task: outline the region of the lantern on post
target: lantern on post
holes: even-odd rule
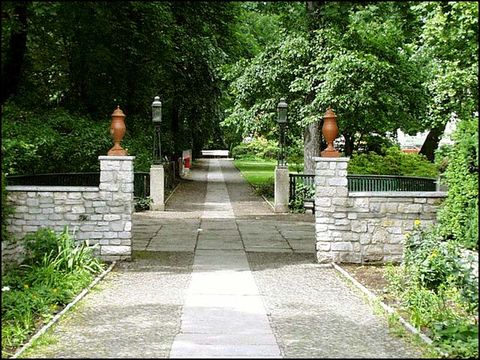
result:
[[[287,104],[285,98],[281,98],[277,106],[277,111],[278,115],[277,119],[280,129],[280,150],[277,165],[282,167],[287,165],[285,153],[285,129],[288,121],[287,114]]]
[[[152,108],[152,121],[154,125],[155,133],[154,132],[153,151],[153,164],[162,164],[161,143],[161,133],[162,111],[162,104],[160,100],[159,96],[155,96],[151,106]]]

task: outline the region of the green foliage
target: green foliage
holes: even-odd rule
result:
[[[153,201],[150,197],[141,197],[135,199],[135,211],[139,212],[147,210],[149,210],[151,205]]]
[[[410,176],[423,177],[438,177],[438,170],[435,164],[430,163],[423,155],[402,152],[399,147],[395,146],[384,149],[386,155],[382,156],[372,152],[360,154],[354,153],[351,158],[348,165],[348,174],[365,174],[388,175]]]
[[[406,238],[403,264],[398,267],[390,267],[387,272],[387,278],[389,282],[389,292],[396,297],[401,308],[407,311],[411,322],[417,327],[423,329],[434,341],[434,345],[444,352],[448,352],[448,357],[463,357],[478,356],[478,327],[476,316],[478,309],[478,280],[472,272],[471,266],[465,260],[458,242],[444,240],[439,233],[438,228],[424,229],[418,223]]]
[[[233,148],[232,155],[235,159],[246,158],[277,159],[279,149],[278,142],[272,140],[268,140],[262,137],[258,137],[253,139],[247,143],[242,143]]]
[[[271,138],[275,137],[275,116],[276,104],[280,97],[286,97],[289,107],[289,135],[292,139],[301,137],[303,127],[318,119],[328,106],[332,106],[338,117],[340,132],[347,140],[346,154],[351,154],[353,138],[358,134],[378,133],[382,136],[399,128],[412,132],[421,129],[427,98],[422,82],[424,75],[419,62],[410,56],[411,52],[405,45],[406,36],[402,25],[404,21],[395,3],[379,3],[362,6],[353,6],[327,2],[321,5],[323,23],[319,30],[309,33],[285,30],[281,37],[249,61],[240,61],[236,66],[229,68],[224,78],[231,79],[230,93],[235,100],[223,125],[237,128],[244,135],[250,134],[261,135]],[[343,27],[338,28],[337,10],[343,10],[340,19]]]
[[[11,238],[11,234],[8,232],[7,227],[8,223],[7,222],[8,217],[14,212],[14,208],[8,203],[7,198],[6,183],[6,179],[5,175],[2,170],[2,195],[1,199],[2,219],[2,240],[0,241],[9,241]]]
[[[301,183],[302,182],[297,182],[295,186],[295,191],[296,195],[295,199],[291,200],[289,204],[289,207],[292,212],[299,213],[305,213],[304,203],[304,199],[313,199],[315,196],[315,187],[310,185]]]
[[[2,139],[3,171],[9,174],[24,174],[58,172],[82,172],[99,170],[98,155],[104,155],[112,146],[112,141],[109,134],[110,121],[94,122],[87,118],[70,113],[62,109],[58,109],[41,113],[22,110],[11,102],[3,106],[2,129]]]
[[[445,174],[445,181],[448,186],[448,194],[439,213],[439,219],[442,235],[448,238],[455,239],[463,244],[468,248],[478,249],[478,159],[479,155],[478,140],[478,117],[460,121],[455,132],[452,136],[455,143],[448,155],[448,164]]]
[[[39,324],[46,323],[92,281],[94,275],[103,270],[104,265],[92,256],[92,249],[84,244],[75,247],[75,242],[69,234],[67,229],[58,235],[50,229],[42,229],[26,238],[27,243],[28,255],[25,263],[18,268],[11,268],[2,275],[2,356],[11,355],[15,349],[26,341]]]

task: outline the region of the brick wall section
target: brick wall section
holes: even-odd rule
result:
[[[413,229],[415,221],[419,220],[422,226],[427,226],[435,222],[438,206],[446,195],[446,192],[356,192],[348,193],[347,169],[349,158],[325,158],[317,157],[315,173],[315,223],[317,260],[321,263],[329,262],[348,263],[373,263],[400,262],[402,258],[404,238],[406,234]]]
[[[88,239],[90,244],[99,244],[98,256],[106,261],[121,260],[131,260],[133,197],[133,183],[134,177],[132,156],[100,156],[100,183],[98,187],[62,187],[40,186],[7,186],[8,200],[14,206],[15,212],[8,220],[8,230],[13,233],[16,239],[21,239],[28,233],[34,232],[43,227],[49,227],[57,231],[62,231],[64,226],[68,226],[70,231],[75,231],[75,239],[80,240]],[[23,251],[22,240],[10,243],[2,243],[2,263],[21,260]]]

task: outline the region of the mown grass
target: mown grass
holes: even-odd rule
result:
[[[273,200],[274,194],[274,172],[277,162],[276,160],[254,159],[234,159],[234,164],[240,171],[249,184],[253,187],[258,195],[263,195],[269,200]]]

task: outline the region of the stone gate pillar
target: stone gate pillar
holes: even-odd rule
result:
[[[100,257],[105,260],[111,261],[116,260],[130,260],[132,249],[132,216],[134,208],[133,202],[134,184],[134,171],[133,164],[134,156],[99,156],[100,166],[100,197],[105,203],[105,213],[103,213],[103,223],[109,227],[110,232],[106,233],[100,241]]]
[[[316,252],[318,263],[341,262],[343,254],[352,253],[353,247],[353,243],[344,240],[348,237],[343,233],[350,232],[350,223],[347,210],[348,202],[348,188],[347,173],[348,157],[314,157],[316,163],[315,170],[315,218]]]
[[[152,200],[151,210],[158,211],[165,211],[164,196],[164,169],[163,165],[159,164],[157,165],[152,165],[150,168],[150,196]]]

